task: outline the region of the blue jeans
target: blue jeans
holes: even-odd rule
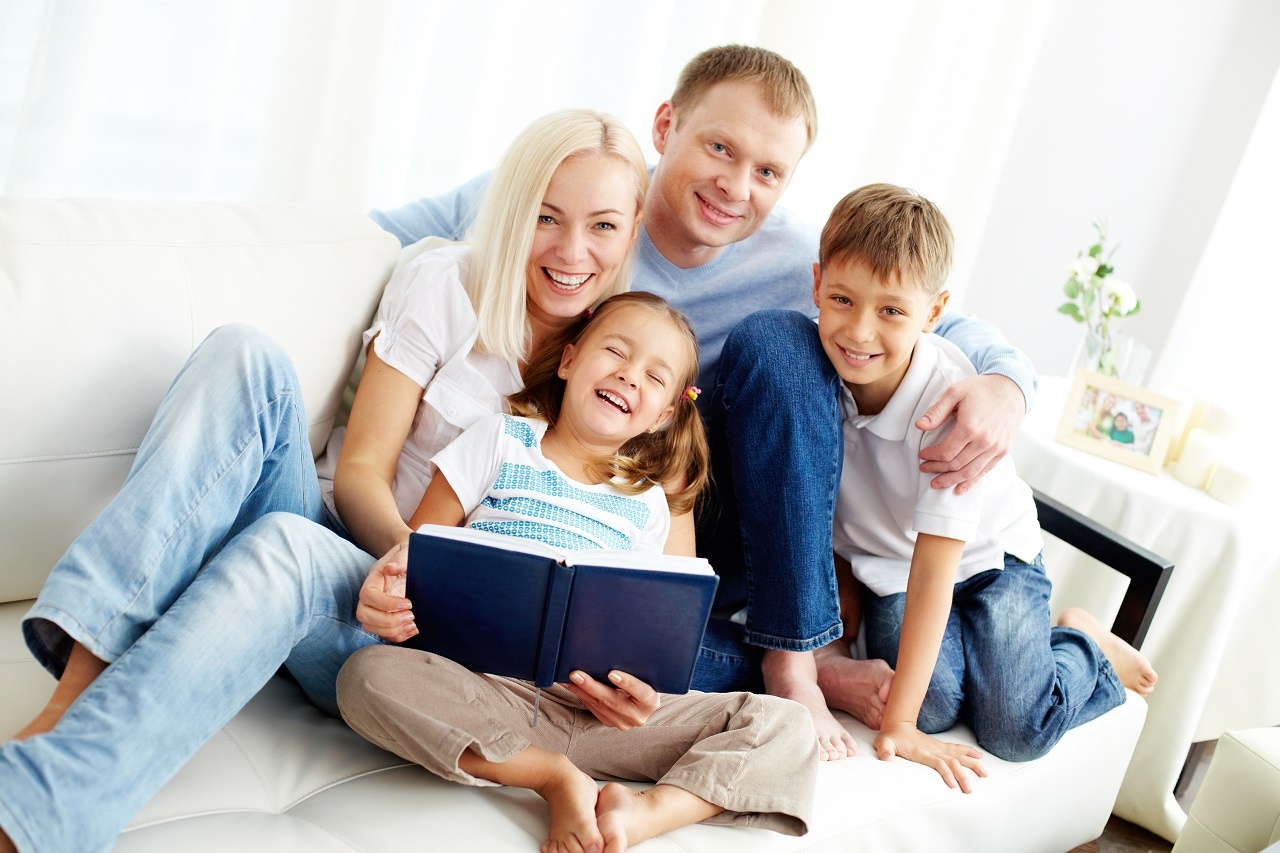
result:
[[[984,571],[956,585],[937,664],[918,718],[918,729],[929,734],[944,731],[963,721],[971,727],[979,745],[1004,760],[1030,761],[1048,752],[1069,729],[1093,719],[1123,703],[1126,694],[1109,661],[1090,637],[1076,629],[1051,626],[1049,604],[1051,586],[1039,557],[1031,564],[1006,554],[1005,569]],[[863,608],[868,657],[885,659],[895,669],[906,593],[879,597],[868,593]]]
[[[813,321],[798,312],[770,310],[748,315],[729,336],[722,351],[717,384],[706,414],[716,490],[699,518],[698,546],[722,577],[717,603],[723,610],[746,606],[746,626],[718,625],[694,673],[694,688],[705,690],[748,689],[743,683],[763,648],[806,652],[823,646],[842,635],[832,553],[832,524],[843,459],[838,377],[824,353]]]
[[[336,716],[335,676],[351,652],[379,640],[363,631],[354,618],[358,589],[375,559],[321,523],[323,512],[296,375],[287,356],[273,341],[243,325],[215,330],[192,355],[168,391],[118,496],[75,541],[50,575],[22,628],[31,651],[54,675],[61,675],[73,639],[110,664],[67,712],[52,732],[0,747],[0,825],[22,850],[107,850],[132,815],[285,664],[314,704]]]

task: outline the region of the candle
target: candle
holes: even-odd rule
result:
[[[1206,488],[1209,494],[1220,501],[1235,507],[1241,507],[1246,503],[1254,487],[1254,480],[1241,464],[1233,460],[1222,460],[1215,468]]]
[[[1174,472],[1177,479],[1196,488],[1204,488],[1209,477],[1223,453],[1224,441],[1221,437],[1200,428],[1192,428],[1188,433]]]

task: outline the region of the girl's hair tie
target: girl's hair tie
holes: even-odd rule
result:
[[[691,401],[696,401],[702,392],[701,389],[693,385],[687,386],[682,395]]]

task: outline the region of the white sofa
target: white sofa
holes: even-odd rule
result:
[[[58,556],[117,489],[166,386],[190,351],[212,327],[233,320],[253,323],[275,335],[291,351],[302,380],[314,448],[323,446],[363,331],[398,255],[397,242],[359,214],[292,205],[0,199],[0,740],[18,729],[41,707],[54,684],[21,643],[19,621]],[[308,704],[290,682],[276,678],[135,816],[117,843],[119,851],[242,851],[536,850],[544,835],[547,814],[537,797],[519,789],[471,789],[448,784],[370,745]],[[800,839],[757,830],[688,826],[639,847],[648,851],[958,850],[1062,853],[1101,834],[1146,713],[1146,704],[1132,693],[1124,706],[1072,732],[1049,756],[1021,765],[987,757],[988,775],[968,797],[945,787],[933,771],[902,761],[883,763],[872,757],[872,732],[848,719],[860,747],[857,758],[821,766],[812,830]],[[971,734],[959,728],[950,737],[972,743]]]

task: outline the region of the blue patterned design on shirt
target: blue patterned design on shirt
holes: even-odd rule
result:
[[[543,542],[563,550],[583,550],[597,547],[595,542],[571,532],[551,525],[519,520],[504,521],[496,520],[482,520],[469,525],[472,529],[485,530],[500,534]]]
[[[530,497],[497,498],[486,495],[481,504],[491,509],[508,513],[513,516],[530,519],[542,519],[568,529],[580,531],[583,535],[595,541],[598,546],[622,550],[631,550],[633,546],[631,538],[616,528],[573,510]]]
[[[509,415],[504,415],[504,430],[506,434],[514,438],[527,448],[534,447],[537,442],[535,434],[532,428],[528,423],[516,419]]]
[[[504,462],[492,487],[493,490],[515,490],[532,492],[579,501],[600,510],[623,518],[643,530],[650,517],[650,508],[641,500],[620,495],[610,495],[579,488],[570,484],[564,476],[555,471],[539,471],[529,466]]]

